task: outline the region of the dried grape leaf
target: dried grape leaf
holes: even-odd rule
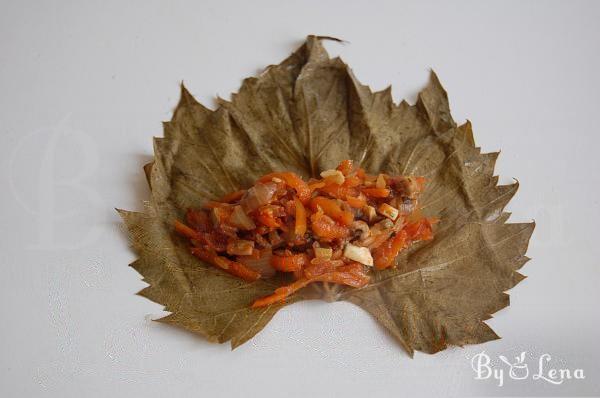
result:
[[[280,64],[269,66],[260,76],[245,79],[239,91],[213,111],[198,103],[182,85],[181,98],[171,121],[164,123],[164,138],[154,138],[155,160],[144,167],[153,194],[144,212],[119,211],[126,224],[138,259],[131,264],[149,285],[138,294],[161,304],[172,314],[159,320],[182,327],[215,342],[231,341],[233,349],[258,333],[282,306],[304,299],[346,300],[367,310],[391,333],[411,356],[415,350],[433,353],[452,345],[475,344],[499,338],[483,321],[510,303],[506,292],[524,278],[518,271],[528,260],[525,254],[534,223],[507,223],[509,214],[502,211],[517,190],[519,184],[499,185],[493,173],[498,153],[482,154],[475,144],[469,121],[459,127],[451,117],[447,95],[433,71],[428,86],[419,95],[416,105],[393,103],[390,88],[376,93],[358,82],[347,65],[338,58],[330,58],[320,42],[328,37],[309,36],[304,44]],[[359,289],[325,285],[306,287],[285,303],[254,310],[248,307],[252,301],[286,282],[283,278],[246,283],[198,260],[190,254],[186,242],[173,234],[172,223],[190,207],[197,207],[207,200],[250,186],[257,178],[272,171],[291,170],[306,178],[337,165],[342,159],[352,159],[368,172],[426,176],[429,182],[421,202],[425,215],[441,218],[433,241],[419,243],[402,252],[394,269],[375,272],[370,285]]]

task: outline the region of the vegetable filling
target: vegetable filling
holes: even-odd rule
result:
[[[432,225],[438,220],[421,216],[417,201],[426,184],[423,177],[390,176],[386,174],[368,175],[362,168],[354,167],[351,160],[344,160],[336,169],[323,171],[320,179],[304,180],[293,172],[277,172],[263,176],[251,188],[229,194],[219,200],[206,203],[201,209],[188,209],[185,222],[175,221],[174,228],[181,235],[189,239],[193,255],[232,275],[249,282],[274,276],[276,272],[290,273],[296,281],[275,290],[273,294],[256,300],[251,306],[257,308],[284,301],[288,296],[314,282],[325,282],[359,288],[368,285],[372,272],[396,266],[395,261],[400,252],[416,242],[433,239]]]

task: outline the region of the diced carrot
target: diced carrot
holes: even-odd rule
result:
[[[271,264],[274,269],[284,272],[293,272],[302,269],[305,265],[309,264],[309,257],[305,252],[300,254],[293,254],[281,256],[277,255],[273,255],[271,259]]]
[[[368,196],[375,198],[386,198],[390,195],[390,190],[386,188],[365,188],[361,190],[363,191],[362,192]]]

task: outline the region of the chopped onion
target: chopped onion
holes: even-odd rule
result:
[[[240,229],[245,230],[252,230],[256,228],[256,224],[254,222],[244,211],[241,206],[237,205],[234,208],[229,221],[230,224]]]
[[[253,256],[247,255],[238,256],[237,261],[254,270],[260,273],[262,278],[269,278],[275,275],[276,271],[270,264],[272,256],[272,253],[270,249],[260,250],[260,256],[258,259]]]
[[[329,260],[333,256],[333,252],[332,248],[331,248],[318,247],[314,248],[315,253],[315,257]]]
[[[221,207],[216,207],[211,209],[210,214],[210,218],[213,226],[218,226],[224,223],[226,220],[228,216],[228,212],[225,208]]]
[[[253,241],[245,240],[239,240],[229,242],[227,245],[227,253],[230,255],[250,255],[253,253],[254,243]]]
[[[369,249],[365,247],[361,247],[348,243],[344,249],[343,255],[347,258],[358,262],[365,265],[373,266],[373,259],[371,253]]]
[[[383,220],[377,223],[371,227],[371,230],[372,234],[376,234],[381,232],[387,230],[391,229],[394,225],[395,224],[388,219],[383,219]]]
[[[374,207],[367,205],[362,209],[369,222],[373,220],[376,216],[376,210]]]
[[[386,181],[383,174],[379,174],[376,181],[376,188],[377,188],[381,189],[386,188]]]
[[[361,220],[356,220],[358,221],[354,221],[351,225],[351,228],[355,230],[360,230],[361,232],[360,239],[362,240],[368,238],[371,234],[370,228],[369,227],[367,223]]]
[[[370,229],[371,234],[366,239],[362,239],[359,241],[360,245],[373,249],[381,245],[384,241],[388,239],[392,232],[394,232],[394,223],[387,218],[386,218],[372,226]]]
[[[272,230],[274,231],[270,231],[268,235],[269,239],[269,242],[273,248],[279,245],[284,242],[284,240],[279,234],[276,230]]]
[[[277,189],[277,185],[274,183],[261,183],[259,182],[249,189],[241,200],[240,203],[243,209],[247,214],[255,210],[261,206],[268,204],[272,199]]]
[[[336,184],[340,185],[344,183],[345,179],[345,178],[342,172],[338,170],[332,169],[324,171],[320,173],[321,178],[326,178],[335,183]]]

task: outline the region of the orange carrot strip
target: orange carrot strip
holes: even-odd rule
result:
[[[261,275],[257,272],[238,262],[230,260],[225,257],[217,255],[214,251],[198,247],[191,248],[191,253],[197,257],[221,269],[230,274],[249,282],[255,281],[259,279]]]
[[[336,267],[343,266],[344,264],[342,260],[328,260],[316,258],[310,261],[312,262],[304,270],[304,275],[309,278],[312,278],[322,274],[336,270]]]
[[[353,287],[363,287],[367,285],[370,279],[367,275],[356,275],[355,273],[334,271],[332,272],[325,273],[312,278],[302,278],[289,285],[276,289],[274,294],[255,300],[251,308],[258,308],[270,305],[275,303],[282,302],[293,293],[311,283],[316,281],[327,282],[346,285]]]
[[[289,285],[281,287],[275,290],[274,294],[260,298],[254,301],[251,308],[258,308],[263,307],[279,302],[284,302],[287,297],[293,293],[309,284],[310,280],[306,278],[302,278]]]
[[[326,273],[315,277],[310,280],[313,281],[330,282],[332,283],[341,284],[357,288],[366,286],[370,282],[368,276],[358,276],[353,273],[333,271],[335,272]]]
[[[358,195],[357,189],[353,187],[347,187],[342,185],[334,184],[329,184],[319,189],[319,191],[327,194],[335,198],[338,198],[343,200],[350,196],[354,196],[354,197]]]
[[[314,234],[323,240],[328,241],[332,240],[346,237],[349,233],[349,229],[346,227],[338,224],[332,219],[326,215],[323,214],[322,210],[318,209],[320,210],[311,215],[311,228]]]
[[[306,232],[307,227],[306,218],[307,220],[306,214],[306,210],[301,201],[295,195],[294,199],[295,207],[295,226],[294,231],[297,236],[303,236]]]
[[[207,201],[203,206],[203,208],[210,209],[222,207],[226,206],[229,204],[218,201]]]
[[[175,230],[181,235],[186,237],[190,239],[199,239],[200,235],[197,231],[191,228],[178,220],[175,220],[174,225]]]
[[[354,217],[352,213],[348,211],[344,211],[335,200],[326,198],[321,196],[317,196],[310,200],[310,206],[313,211],[316,211],[318,207],[322,208],[323,212],[341,224],[347,226],[351,224],[354,220]]]
[[[228,194],[219,199],[219,202],[230,203],[239,200],[243,196],[246,191],[244,190],[238,190],[240,191],[235,191]]]
[[[285,256],[273,255],[271,259],[271,266],[277,270],[284,272],[293,272],[302,269],[305,265],[309,264],[309,257],[305,252],[300,254],[294,254]]]
[[[259,222],[268,227],[275,228],[282,226],[280,221],[274,214],[272,208],[260,208],[256,217]]]
[[[389,196],[390,192],[390,190],[386,188],[366,188],[362,189],[362,192],[368,196],[375,198],[385,198]]]

